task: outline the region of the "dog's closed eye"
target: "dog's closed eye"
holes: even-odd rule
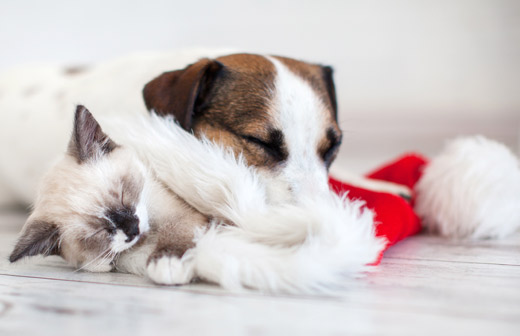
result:
[[[329,167],[332,161],[336,155],[338,151],[342,141],[342,137],[340,133],[339,136],[333,129],[329,129],[327,132],[327,137],[329,144],[327,148],[322,152],[321,156],[327,167]]]
[[[249,135],[242,135],[241,137],[250,143],[254,144],[262,149],[270,156],[275,160],[279,162],[286,160],[288,155],[286,150],[284,149],[283,140],[283,134],[279,131],[271,131],[269,135],[269,140],[264,140],[258,137]]]
[[[337,152],[341,144],[341,140],[331,144],[329,148],[323,153],[322,157],[327,166],[330,164],[331,160]]]

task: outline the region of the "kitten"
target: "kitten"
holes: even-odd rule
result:
[[[130,148],[117,143],[105,134],[90,112],[82,106],[78,106],[75,114],[73,131],[66,153],[43,179],[33,210],[9,259],[12,263],[24,257],[39,255],[59,255],[76,268],[94,272],[106,272],[115,268],[133,273],[149,275],[156,283],[188,283],[192,276],[181,269],[179,260],[187,249],[193,246],[194,229],[206,227],[209,220],[161,185]],[[124,253],[131,254],[123,258]]]

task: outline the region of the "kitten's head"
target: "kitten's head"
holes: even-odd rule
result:
[[[66,155],[57,164],[44,178],[32,213],[25,225],[16,246],[9,259],[14,262],[23,257],[38,255],[59,255],[76,267],[92,271],[109,271],[112,267],[111,263],[118,253],[132,246],[149,229],[148,216],[146,207],[148,186],[147,171],[131,150],[117,144],[105,134],[90,112],[82,106],[78,106],[75,115],[73,132]]]

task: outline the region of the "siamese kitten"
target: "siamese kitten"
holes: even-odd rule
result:
[[[186,250],[193,246],[194,230],[206,227],[209,220],[161,185],[130,148],[117,143],[107,136],[89,111],[82,106],[78,106],[75,114],[73,131],[66,153],[43,179],[32,213],[25,224],[20,237],[9,259],[12,263],[24,257],[39,255],[59,255],[74,267],[91,272],[106,272],[115,269],[140,274],[146,274],[157,283],[177,284],[189,282],[193,276],[182,269],[180,259]]]

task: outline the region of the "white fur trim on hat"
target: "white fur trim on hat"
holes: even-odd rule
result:
[[[444,236],[475,239],[488,238],[501,238],[517,230],[520,226],[520,166],[518,158],[503,144],[485,138],[481,136],[456,139],[448,144],[445,148],[426,168],[424,174],[416,186],[417,198],[415,209],[422,218],[425,227]]]

